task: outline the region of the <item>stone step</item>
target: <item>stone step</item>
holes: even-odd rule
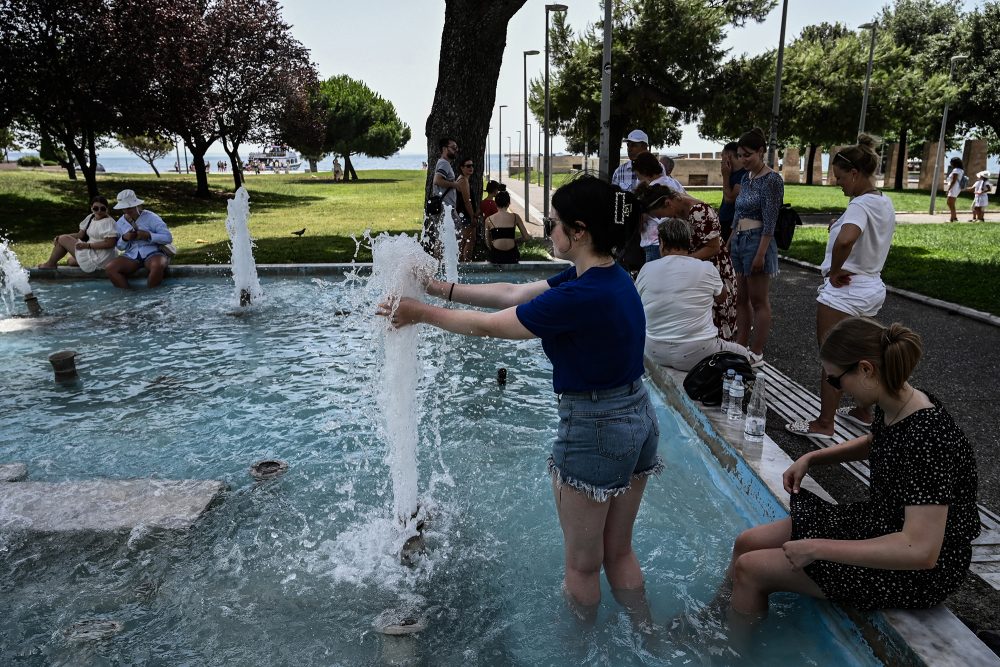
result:
[[[27,478],[27,466],[23,463],[12,463],[8,464],[0,464],[0,483],[9,482],[18,482]]]
[[[28,481],[1,485],[0,490],[0,530],[23,530],[44,533],[79,532],[107,532],[126,531],[140,525],[153,528],[188,529],[226,487],[223,482],[206,480],[172,480],[142,479],[120,480],[99,479],[93,480],[49,483]]]

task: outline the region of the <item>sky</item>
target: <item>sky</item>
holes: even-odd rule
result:
[[[445,7],[444,0],[370,0],[361,3],[344,0],[284,0],[284,17],[292,26],[292,34],[309,49],[322,79],[343,73],[360,80],[394,104],[401,119],[410,126],[413,137],[401,153],[422,154],[425,150],[424,128],[433,100]],[[523,50],[544,50],[546,0],[528,0],[509,22],[507,44],[497,84],[496,104],[508,104],[503,113],[504,151],[510,135],[513,146],[518,144],[517,130],[523,127]],[[840,21],[852,29],[872,19],[888,1],[846,0],[819,2],[812,0],[789,0],[785,43],[792,41],[806,25]],[[781,10],[780,2],[764,22],[731,30],[724,43],[731,55],[756,54],[771,48],[779,41]],[[599,0],[562,0],[568,7],[567,18],[574,31],[581,31],[589,24],[603,19]],[[695,125],[687,125],[679,146],[663,147],[674,153],[718,150],[719,146],[698,137]],[[541,76],[544,65],[543,55],[528,57],[528,78]],[[491,121],[490,152],[497,152],[498,122],[496,110]],[[556,154],[565,150],[565,142],[555,136],[552,149]],[[532,152],[537,144],[537,123],[529,117],[532,128]],[[964,4],[968,10],[978,3],[968,0]]]

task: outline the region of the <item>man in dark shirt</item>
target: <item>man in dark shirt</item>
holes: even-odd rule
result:
[[[731,142],[726,144],[722,151],[721,170],[723,181],[723,200],[718,211],[720,221],[722,228],[722,237],[723,243],[727,242],[732,230],[735,211],[735,201],[740,191],[740,183],[746,171],[739,164],[736,158],[737,148],[737,142]]]

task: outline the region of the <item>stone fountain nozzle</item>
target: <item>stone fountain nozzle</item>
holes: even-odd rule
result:
[[[35,297],[33,293],[29,292],[24,295],[23,298],[28,310],[30,316],[37,317],[42,314],[42,309],[38,301],[37,297]]]
[[[250,306],[252,302],[252,298],[251,293],[249,289],[243,288],[240,292],[240,307],[246,307]]]
[[[51,354],[48,358],[54,370],[56,380],[61,381],[72,380],[77,377],[77,372],[75,364],[75,357],[77,353],[74,351],[62,351]]]

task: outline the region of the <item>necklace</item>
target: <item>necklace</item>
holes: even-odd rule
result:
[[[898,410],[890,421],[886,423],[887,427],[889,425],[895,424],[900,416],[913,398],[915,396],[916,390],[911,385],[911,392],[909,397]]]
[[[763,172],[767,165],[766,164],[762,164],[761,168],[755,173],[751,173],[748,180],[753,180],[759,177],[762,172]]]

